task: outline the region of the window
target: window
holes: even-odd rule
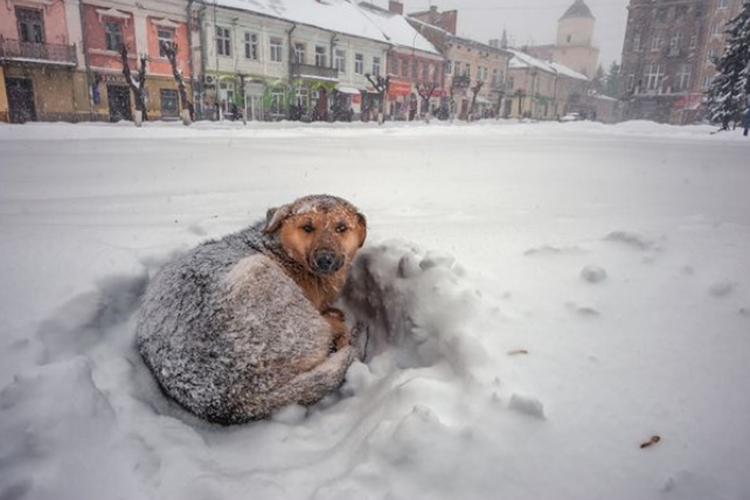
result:
[[[719,0],[718,3],[718,8],[721,9],[725,9],[729,7],[729,0]]]
[[[719,21],[713,25],[712,34],[714,36],[721,36],[724,32],[724,23],[723,21]]]
[[[177,91],[173,89],[161,89],[160,91],[161,113],[162,117],[175,117],[179,116],[178,97]]]
[[[323,46],[315,46],[315,65],[319,67],[327,67],[327,59],[326,48]]]
[[[258,60],[258,35],[255,33],[245,32],[244,36],[245,40],[245,58],[249,60]]]
[[[571,43],[572,39],[572,37],[573,36],[569,35],[568,34],[566,39],[567,43]]]
[[[688,64],[681,64],[675,76],[675,90],[680,91],[688,90],[690,82],[691,70],[691,66]]]
[[[355,58],[354,69],[355,74],[361,75],[364,74],[364,55],[362,54],[355,54]]]
[[[294,62],[297,64],[306,64],[306,44],[299,42],[295,42],[294,47]]]
[[[375,76],[379,76],[381,71],[381,58],[379,57],[373,57],[373,63],[372,74]]]
[[[408,60],[407,58],[403,58],[402,60],[401,58],[401,75],[404,76],[408,76]]]
[[[471,65],[468,63],[466,63],[465,68],[465,77],[466,75],[469,79],[470,81],[471,77]]]
[[[703,85],[703,89],[707,89],[711,86],[713,79],[713,77],[708,75],[704,77]]]
[[[497,68],[493,68],[492,72],[492,76],[491,83],[492,87],[497,87],[499,82],[498,81],[498,70]]]
[[[703,16],[705,12],[703,3],[699,3],[695,8],[695,17],[698,18],[703,17]]]
[[[455,62],[454,65],[454,77],[459,77],[461,73],[461,66],[460,62]]]
[[[122,42],[123,38],[122,31],[122,25],[118,22],[107,21],[105,24],[105,41],[106,49],[112,51],[120,51],[122,47]]]
[[[697,37],[696,35],[692,35],[689,44],[689,48],[691,49],[695,49],[697,45]]]
[[[670,40],[670,50],[671,52],[675,52],[679,50],[681,43],[682,39],[682,35],[680,32],[676,32],[672,37]]]
[[[230,29],[218,26],[216,28],[217,54],[223,56],[231,56],[231,36]]]
[[[627,78],[627,89],[628,91],[632,91],[634,88],[634,76],[633,74],[629,74]]]
[[[270,60],[273,62],[283,62],[283,50],[282,52],[283,43],[281,38],[271,37],[270,40]]]
[[[422,64],[422,80],[425,81],[429,81],[429,77],[430,73],[429,69],[430,65],[425,62],[425,63]]]
[[[658,64],[651,64],[646,66],[646,71],[645,75],[646,79],[646,86],[647,90],[657,90],[660,84],[663,73],[663,66]]]
[[[707,62],[713,64],[716,58],[715,50],[710,48],[707,54]]]
[[[682,23],[686,20],[687,16],[688,7],[683,5],[684,6],[677,6],[676,11],[675,18],[678,23]]]
[[[334,66],[339,72],[344,73],[346,72],[346,51],[342,49],[336,49],[335,52]]]
[[[660,50],[662,41],[661,35],[659,33],[655,33],[652,39],[651,47],[651,51],[656,51]]]
[[[641,50],[641,37],[640,33],[636,33],[633,38],[633,48],[632,50],[636,52]]]
[[[42,11],[34,9],[16,7],[16,11],[17,24],[20,41],[30,43],[44,43],[44,32]]]
[[[418,60],[416,59],[412,59],[412,67],[411,76],[413,79],[417,79],[419,75],[418,70]]]
[[[158,41],[159,49],[159,57],[166,57],[165,49],[172,47],[174,43],[173,39],[174,37],[174,33],[172,30],[164,29],[158,29],[157,32]]]
[[[450,60],[446,60],[445,64],[444,65],[445,74],[449,76],[452,72],[452,64]]]
[[[658,21],[663,23],[667,21],[667,8],[659,8],[657,11],[657,17]]]
[[[438,81],[437,74],[438,72],[435,65],[431,64],[429,64],[428,76],[430,81],[437,82],[437,79]]]

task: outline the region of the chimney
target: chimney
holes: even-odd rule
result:
[[[398,0],[389,0],[389,6],[388,10],[393,13],[400,15],[403,15],[403,11],[404,7],[402,3]]]

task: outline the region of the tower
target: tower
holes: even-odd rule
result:
[[[557,40],[554,49],[554,60],[590,77],[597,71],[599,49],[593,46],[593,38],[595,18],[584,0],[575,0],[558,21]]]

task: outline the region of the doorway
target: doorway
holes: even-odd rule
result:
[[[28,121],[37,121],[34,99],[34,93],[31,79],[21,78],[6,78],[5,82],[9,107],[9,115],[11,123],[24,123]]]
[[[129,87],[118,85],[108,85],[107,88],[109,112],[110,122],[116,122],[122,120],[132,121],[130,97],[130,91]]]

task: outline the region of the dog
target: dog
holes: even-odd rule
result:
[[[333,195],[308,196],[267,212],[266,220],[222,239],[206,242],[163,267],[150,282],[145,293],[136,330],[136,344],[141,355],[165,393],[192,413],[211,422],[227,425],[261,419],[289,404],[311,405],[340,385],[349,366],[358,355],[342,312],[334,306],[357,250],[362,247],[367,235],[366,217],[350,203]]]

